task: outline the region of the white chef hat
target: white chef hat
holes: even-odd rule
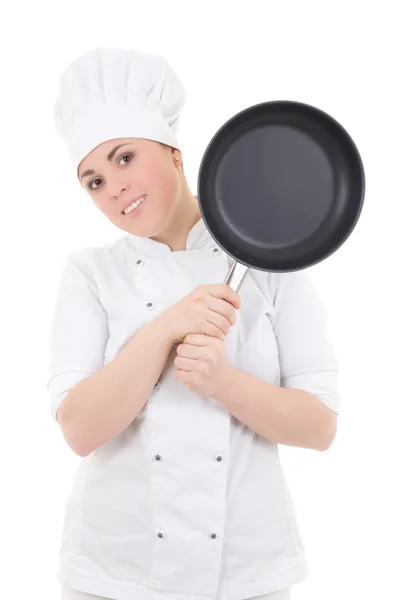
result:
[[[153,140],[180,149],[175,138],[181,111],[185,103],[185,92],[180,80],[164,58],[130,49],[99,48],[81,56],[70,64],[62,74],[60,89],[54,110],[57,130],[66,143],[73,163],[76,168],[87,154],[100,144],[111,139],[133,137]]]

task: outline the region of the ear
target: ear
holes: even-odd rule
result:
[[[182,156],[179,150],[172,148],[172,157],[175,165],[177,166],[181,166],[182,164]]]

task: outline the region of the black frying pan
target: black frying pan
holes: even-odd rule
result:
[[[250,267],[271,272],[297,271],[316,264],[335,252],[351,234],[359,218],[364,201],[365,183],[363,164],[355,144],[344,128],[328,114],[310,105],[292,101],[274,101],[255,105],[235,115],[218,130],[207,147],[201,162],[198,180],[198,200],[203,220],[212,237],[234,261],[225,281],[238,291]]]

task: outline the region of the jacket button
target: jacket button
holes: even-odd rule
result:
[[[154,389],[158,389],[160,386],[160,381],[157,380],[154,386]]]
[[[210,539],[216,539],[218,537],[216,533],[214,532],[213,532],[209,534]]]
[[[213,248],[213,253],[214,255],[218,255],[220,253],[220,249],[218,247],[214,247],[216,248]]]
[[[149,310],[153,310],[154,306],[155,305],[151,302],[148,302],[146,305]]]
[[[154,459],[157,461],[161,461],[162,459],[161,455],[157,454],[154,456]]]
[[[215,455],[215,461],[220,462],[224,459],[223,458],[221,455],[217,455],[216,457]]]
[[[141,259],[140,259],[136,261],[136,264],[141,267],[144,265],[144,261]]]
[[[159,538],[161,539],[165,537],[165,534],[161,531],[160,530],[157,534],[158,538]]]

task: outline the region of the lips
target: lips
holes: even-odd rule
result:
[[[145,194],[142,194],[130,200],[121,211],[121,214],[126,214],[123,212],[135,202],[139,200],[140,198],[145,197]]]

